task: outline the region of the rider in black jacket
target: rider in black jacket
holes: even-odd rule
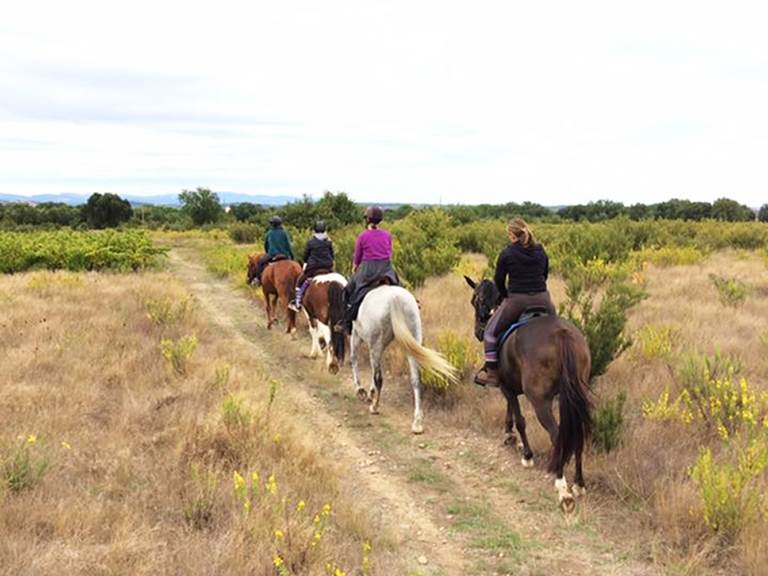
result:
[[[314,225],[314,234],[307,243],[304,253],[304,267],[303,272],[297,281],[295,300],[288,305],[293,311],[299,311],[301,308],[301,302],[303,294],[309,284],[310,279],[319,274],[332,272],[334,267],[334,255],[333,244],[326,232],[326,226],[324,222],[319,220]]]

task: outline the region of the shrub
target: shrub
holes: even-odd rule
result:
[[[649,263],[659,267],[664,267],[696,264],[701,262],[705,256],[704,252],[696,248],[688,246],[667,246],[655,248],[645,248],[631,253],[629,257],[640,264]]]
[[[624,422],[623,411],[626,400],[626,393],[622,390],[614,399],[605,401],[598,405],[594,413],[594,418],[592,442],[598,451],[607,453],[619,446]]]
[[[155,324],[164,328],[168,327],[188,316],[193,308],[193,299],[189,296],[177,302],[170,298],[154,299],[148,299],[144,301],[144,306],[147,311],[147,317]]]
[[[662,326],[646,325],[636,332],[634,339],[635,345],[633,350],[635,355],[650,360],[658,358],[668,358],[672,351],[672,340],[677,331],[672,326]]]
[[[47,456],[40,451],[37,436],[32,434],[25,438],[21,436],[17,445],[6,452],[0,462],[0,488],[15,494],[32,488],[46,475],[50,468],[50,462]]]
[[[0,272],[7,273],[21,272],[30,269],[66,269],[74,271],[111,269],[121,271],[139,270],[156,266],[161,255],[166,253],[167,249],[154,246],[148,235],[142,231],[130,230],[124,231],[80,232],[65,230],[23,233],[17,232],[0,232]]]
[[[757,480],[768,467],[768,443],[763,435],[748,442],[732,444],[727,452],[733,462],[715,462],[710,448],[702,449],[689,474],[698,488],[703,507],[704,522],[712,529],[732,539],[750,522],[760,515],[762,487]]]
[[[252,416],[241,397],[230,394],[224,400],[221,407],[221,411],[222,421],[229,432],[248,427],[252,420]]]
[[[730,278],[710,273],[709,277],[718,292],[721,303],[727,306],[736,306],[742,303],[751,292],[751,289],[743,282],[736,278]]]
[[[628,282],[628,269],[619,266],[606,264],[603,260],[594,260],[584,264],[570,258],[564,262],[563,274],[566,280],[566,301],[560,306],[560,314],[572,321],[586,336],[592,357],[591,378],[593,379],[604,373],[610,363],[631,345],[631,339],[624,334],[628,310],[645,297],[644,293],[635,286]]]
[[[459,336],[452,331],[444,331],[438,337],[438,344],[437,348],[458,371],[460,378],[464,379],[480,361],[480,355],[477,350],[475,343]],[[444,392],[448,390],[451,384],[449,380],[440,375],[430,371],[422,371],[421,378],[425,387],[440,392]]]
[[[243,223],[237,223],[229,226],[229,236],[233,242],[240,244],[251,244],[262,238],[263,233],[262,229],[253,224]]]
[[[391,229],[394,239],[394,263],[399,274],[412,286],[421,286],[428,276],[443,274],[451,270],[458,260],[460,255],[455,238],[451,231],[450,220],[446,213],[438,209],[416,211],[404,219],[394,223]]]
[[[182,511],[185,522],[194,529],[201,530],[211,526],[215,504],[215,498],[219,481],[217,470],[210,468],[200,469],[199,464],[192,464],[189,478],[183,486],[180,496],[182,501]]]
[[[176,373],[182,375],[186,374],[188,362],[197,347],[197,338],[193,335],[188,335],[180,338],[175,342],[171,339],[162,339],[160,346],[163,357],[167,360]]]

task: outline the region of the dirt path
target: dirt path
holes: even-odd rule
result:
[[[637,526],[618,517],[602,500],[588,497],[580,503],[578,513],[567,519],[558,511],[552,480],[539,470],[523,470],[516,455],[496,442],[464,430],[449,429],[427,419],[425,435],[410,435],[410,412],[403,406],[383,403],[383,415],[373,417],[354,396],[347,367],[337,376],[328,375],[320,362],[305,358],[310,343],[303,330],[295,341],[279,330],[265,331],[264,311],[225,281],[208,274],[192,250],[176,249],[171,252],[171,266],[216,323],[246,343],[274,377],[284,383],[283,390],[323,442],[327,455],[338,465],[345,488],[358,495],[373,521],[393,531],[410,574],[456,575],[473,574],[565,574],[644,575],[657,573],[651,563],[643,560],[650,545],[637,533]]]

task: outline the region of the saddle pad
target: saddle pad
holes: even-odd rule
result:
[[[519,320],[511,325],[498,340],[497,350],[501,350],[505,341],[514,331],[528,323],[533,319],[549,315],[537,309],[532,310],[527,310],[520,316]]]

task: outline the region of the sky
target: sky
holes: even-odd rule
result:
[[[768,201],[768,3],[703,1],[575,2],[400,0],[214,2],[41,0],[5,3],[0,28],[0,193],[20,194],[109,192],[138,195],[166,194],[200,186],[236,193],[319,197],[324,190],[344,191],[357,201],[448,203],[536,202],[550,206],[602,200],[653,203],[674,197],[708,201],[725,196],[756,207]]]

